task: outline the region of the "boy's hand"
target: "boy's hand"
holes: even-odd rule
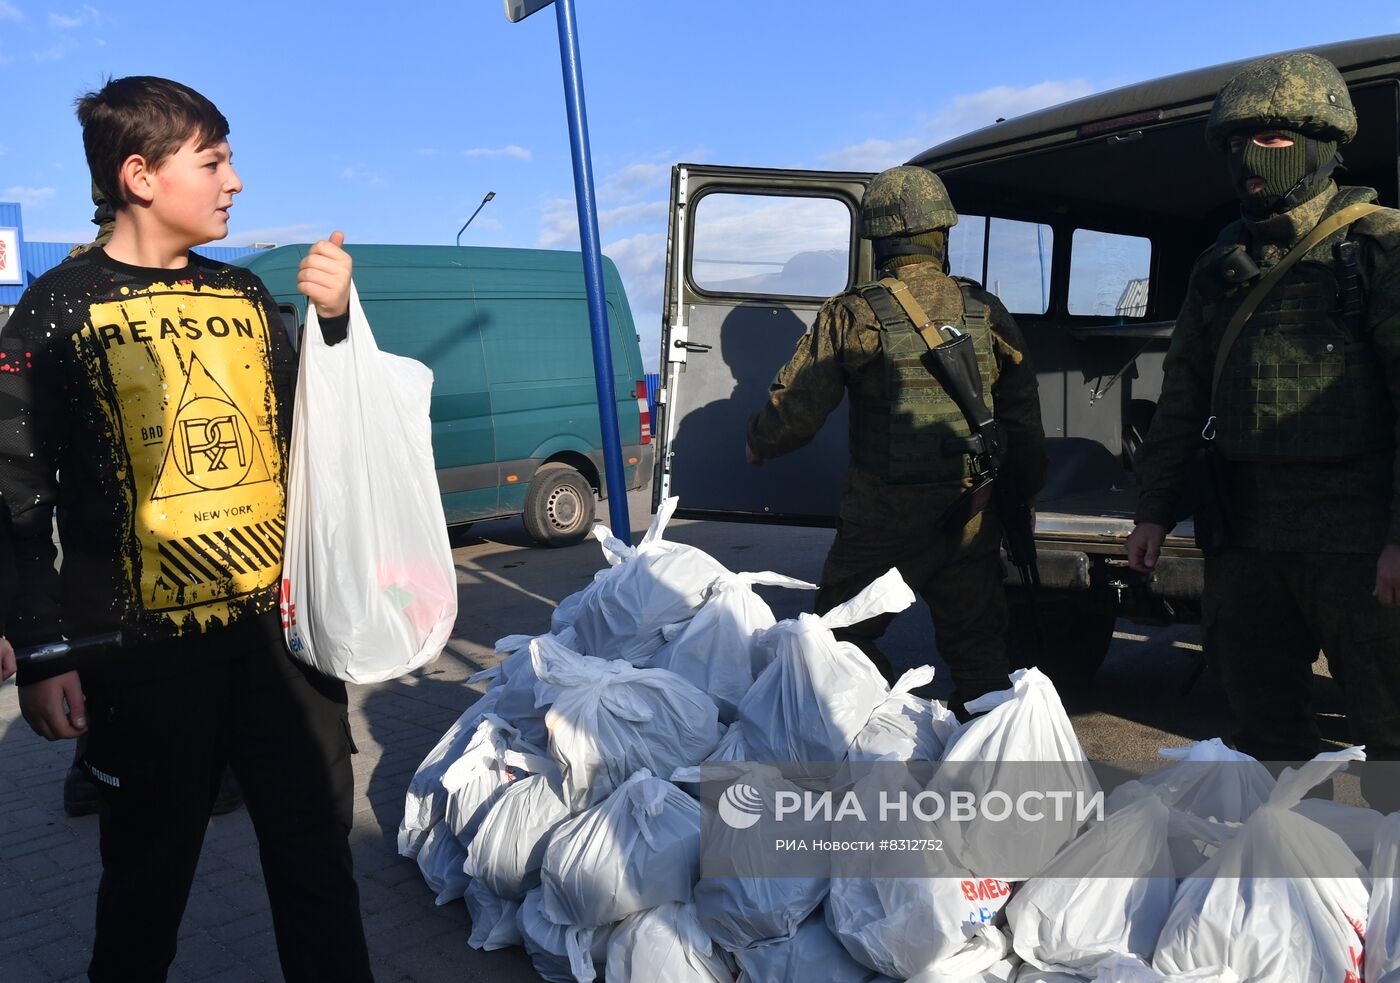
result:
[[[0,637],[0,683],[4,682],[15,674],[17,670],[17,665],[13,647],[4,637]]]
[[[78,674],[75,670],[24,686],[18,690],[22,714],[35,733],[51,741],[76,738],[86,730],[85,706]]]
[[[343,232],[334,231],[329,239],[316,242],[300,263],[298,277],[298,289],[315,305],[318,315],[322,318],[339,317],[348,311],[353,261],[350,255],[342,248],[345,238]]]

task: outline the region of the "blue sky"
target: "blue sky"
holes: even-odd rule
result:
[[[213,4],[0,0],[0,89],[7,112],[0,133],[0,200],[22,202],[28,239],[76,241],[91,231],[88,181],[72,100],[110,75],[155,74],[179,79],[212,97],[232,123],[230,140],[246,189],[236,200],[227,244],[305,241],[342,227],[352,242],[448,243],[487,191],[496,191],[463,240],[478,245],[574,248],[578,242],[553,8],[512,26],[498,0],[361,5],[310,0]],[[1342,6],[1281,0],[1268,4],[1127,2],[869,2],[576,0],[604,248],[623,274],[649,365],[656,365],[670,167],[680,161],[780,167],[877,169],[900,162],[947,137],[1068,98],[1218,62],[1367,35],[1400,33],[1400,7],[1391,0],[1357,0]]]

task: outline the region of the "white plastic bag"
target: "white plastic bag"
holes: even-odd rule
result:
[[[544,639],[535,639],[530,646],[540,698],[554,698],[546,717],[550,753],[562,768],[565,800],[575,813],[601,801],[640,768],[661,775],[701,762],[717,746],[720,735],[715,703],[685,679],[665,670],[635,667],[622,660],[603,660],[573,653]]]
[[[1376,829],[1370,866],[1371,888],[1365,944],[1365,979],[1370,983],[1400,983],[1400,881],[1400,811],[1386,817]]]
[[[1372,851],[1376,833],[1385,818],[1378,811],[1322,798],[1306,798],[1293,807],[1294,811],[1305,816],[1341,837],[1363,865],[1369,867],[1372,859]]]
[[[934,678],[934,667],[924,666],[906,671],[891,689],[885,701],[875,709],[850,747],[849,761],[938,761],[942,755],[947,742],[958,728],[957,717],[942,704],[913,695],[913,690],[926,685]]]
[[[479,825],[468,847],[464,873],[482,882],[500,898],[518,900],[539,884],[539,871],[550,835],[570,814],[564,801],[557,776],[533,775],[510,783],[495,801]]]
[[[995,917],[1011,893],[1005,882],[968,876],[962,879],[955,876],[870,878],[833,878],[825,905],[826,924],[854,959],[886,975],[903,980],[925,971],[942,971],[945,966],[970,976],[988,969],[1007,954],[1008,943],[1002,934],[982,931]]]
[[[439,654],[451,634],[457,611],[457,581],[434,464],[429,413],[433,376],[425,364],[378,350],[352,282],[347,340],[327,346],[311,305],[302,338],[287,483],[287,524],[283,563],[284,633],[292,655],[324,673],[357,684],[392,679],[427,663]]]
[[[523,944],[517,921],[519,900],[509,900],[499,897],[480,881],[472,880],[465,889],[464,900],[472,924],[467,943],[474,949],[489,951]]]
[[[947,852],[965,869],[1004,880],[1024,880],[1040,872],[1102,806],[1102,792],[1051,680],[1035,667],[1011,674],[1012,689],[982,695],[966,704],[969,713],[983,713],[954,734],[930,787],[949,802],[954,794],[971,792],[980,802],[992,788],[1018,801],[1022,793],[1031,790],[1071,794],[1063,808],[1046,806],[1044,820],[1024,821],[1014,814],[1010,822],[947,823],[945,827]]]
[[[557,765],[540,750],[520,741],[518,731],[493,714],[488,714],[480,722],[472,739],[455,762],[442,774],[441,783],[446,793],[446,809],[443,822],[465,849],[470,843],[491,805],[510,783],[531,774],[543,774],[558,778]]]
[[[576,635],[571,628],[566,628],[559,633],[540,636],[512,635],[501,638],[495,644],[495,651],[504,657],[499,663],[470,677],[467,681],[474,685],[485,683],[489,686],[488,693],[494,694],[496,701],[494,712],[520,731],[522,739],[543,749],[549,745],[545,717],[553,696],[547,696],[541,704],[529,645],[536,637],[570,650],[576,643]]]
[[[854,644],[838,641],[831,632],[881,614],[901,611],[913,603],[915,595],[893,568],[853,598],[819,617],[808,613],[779,623],[759,636],[758,643],[777,654],[759,676],[738,708],[751,760],[781,762],[842,761],[872,714],[888,697],[889,686],[869,660]]]
[[[1176,886],[1168,848],[1169,808],[1158,798],[1149,796],[1096,824],[1066,848],[1039,875],[1021,884],[1005,909],[1017,955],[1036,968],[1088,974],[1106,957],[1128,952],[1149,961],[1171,908]]]
[[[690,620],[662,628],[666,643],[651,657],[650,666],[671,670],[689,680],[715,700],[722,724],[735,720],[738,705],[754,682],[755,664],[762,660],[755,642],[756,633],[772,627],[776,622],[771,610],[752,588],[756,585],[778,586],[795,589],[815,590],[817,585],[771,572],[725,574],[718,576],[707,588],[705,602]]]
[[[701,814],[699,803],[668,782],[654,777],[644,770],[637,773],[600,804],[558,826],[551,837],[542,867],[542,910],[549,920],[568,927],[569,953],[577,971],[592,941],[592,929],[670,901],[689,902],[698,876]]]
[[[699,926],[691,906],[673,902],[627,916],[614,929],[607,950],[606,983],[733,983],[733,974],[721,952]]]
[[[821,914],[817,913],[807,919],[791,939],[733,952],[741,970],[737,983],[851,983],[890,983],[890,979],[855,961],[826,926]]]
[[[571,616],[582,654],[607,659],[621,659],[641,665],[664,644],[663,626],[688,620],[702,605],[707,587],[719,576],[730,572],[706,553],[694,547],[665,541],[662,534],[679,500],[671,498],[663,502],[642,542],[634,550],[614,538],[606,527],[596,526],[593,534],[604,543],[606,556],[620,556],[620,561],[588,587]]]
[[[440,906],[463,897],[470,879],[462,870],[467,855],[462,845],[444,822],[439,821],[431,829],[414,856],[427,885],[436,894],[435,903]]]
[[[1181,747],[1159,749],[1158,755],[1174,762],[1116,788],[1107,798],[1107,811],[1114,812],[1147,793],[1155,794],[1170,807],[1204,819],[1227,823],[1242,823],[1267,800],[1276,783],[1268,770],[1251,756],[1227,747],[1218,737]]]
[[[1359,977],[1368,898],[1364,869],[1340,837],[1293,810],[1306,792],[1352,761],[1365,760],[1361,748],[1323,754],[1298,769],[1283,772],[1266,804],[1258,809],[1231,840],[1191,878],[1182,882],[1153,959],[1153,969],[1167,973],[1229,969],[1252,983],[1327,983]]]
[[[489,692],[473,703],[444,734],[420,764],[410,782],[405,798],[405,809],[398,833],[397,844],[399,855],[409,858],[416,857],[431,829],[445,817],[447,796],[440,778],[457,759],[475,735],[479,723],[489,714],[494,712],[497,696]]]
[[[824,876],[757,876],[709,877],[698,880],[693,892],[696,917],[709,937],[728,950],[754,947],[791,938],[804,921],[818,908],[828,891],[830,879]],[[707,850],[711,856],[728,857],[736,870],[757,870],[771,864],[773,844],[735,829],[727,823],[714,823],[707,832]],[[766,803],[775,801],[780,793],[801,793],[777,768],[761,765],[730,770],[712,766],[681,769],[671,779],[681,783],[724,780],[726,773],[742,780]]]
[[[614,925],[602,926],[592,929],[590,948],[580,962],[577,973],[569,952],[570,927],[558,925],[546,918],[541,910],[542,889],[536,888],[527,893],[517,912],[517,925],[523,946],[531,958],[534,969],[542,978],[553,983],[591,983],[596,977],[597,968],[603,965]]]

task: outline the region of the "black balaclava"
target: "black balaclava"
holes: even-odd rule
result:
[[[1245,217],[1252,220],[1261,220],[1289,210],[1317,195],[1326,187],[1328,176],[1341,161],[1336,140],[1316,140],[1296,131],[1276,130],[1293,141],[1290,147],[1270,148],[1258,146],[1251,138],[1253,133],[1245,133],[1246,139],[1238,150],[1230,150],[1228,159],[1232,185],[1241,202]],[[1260,194],[1249,194],[1244,189],[1245,180],[1256,177],[1263,179],[1266,187]]]
[[[924,263],[938,263],[946,267],[946,249],[947,231],[941,229],[919,233],[911,237],[891,237],[873,240],[874,257],[876,269],[896,269],[903,266]]]

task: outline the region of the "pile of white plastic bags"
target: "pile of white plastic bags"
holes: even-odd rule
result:
[[[1266,768],[1214,740],[1162,752],[1172,762],[1112,791],[1102,820],[1022,826],[1010,840],[989,823],[940,826],[952,868],[943,876],[701,877],[702,806],[694,793],[715,768],[741,768],[747,784],[791,788],[778,766],[793,763],[935,762],[932,789],[943,793],[1013,780],[1012,771],[1033,762],[1038,780],[1103,795],[1051,681],[1036,669],[1014,672],[1006,689],[967,704],[978,716],[962,727],[944,706],[914,694],[934,676],[931,667],[913,668],[891,688],[856,646],[835,639],[833,630],[909,606],[915,597],[893,569],[829,613],[777,622],[755,585],[811,590],[813,585],[772,572],[735,573],[701,551],[663,538],[676,500],[665,503],[635,550],[597,528],[606,565],[585,589],[559,603],[546,634],[501,639],[501,663],[472,679],[489,686],[424,759],[407,792],[398,850],[416,861],[440,905],[463,897],[470,916],[469,943],[482,949],[521,944],[544,980],[622,983],[871,983],[1362,983],[1400,983],[1400,897],[1391,878],[1400,859],[1400,818],[1303,797],[1363,753],[1358,749],[1325,755],[1276,781]],[[1304,865],[1328,875],[1310,878],[1254,876],[1250,871]],[[705,848],[733,855],[755,847],[736,834]],[[731,836],[717,823],[708,836]]]

